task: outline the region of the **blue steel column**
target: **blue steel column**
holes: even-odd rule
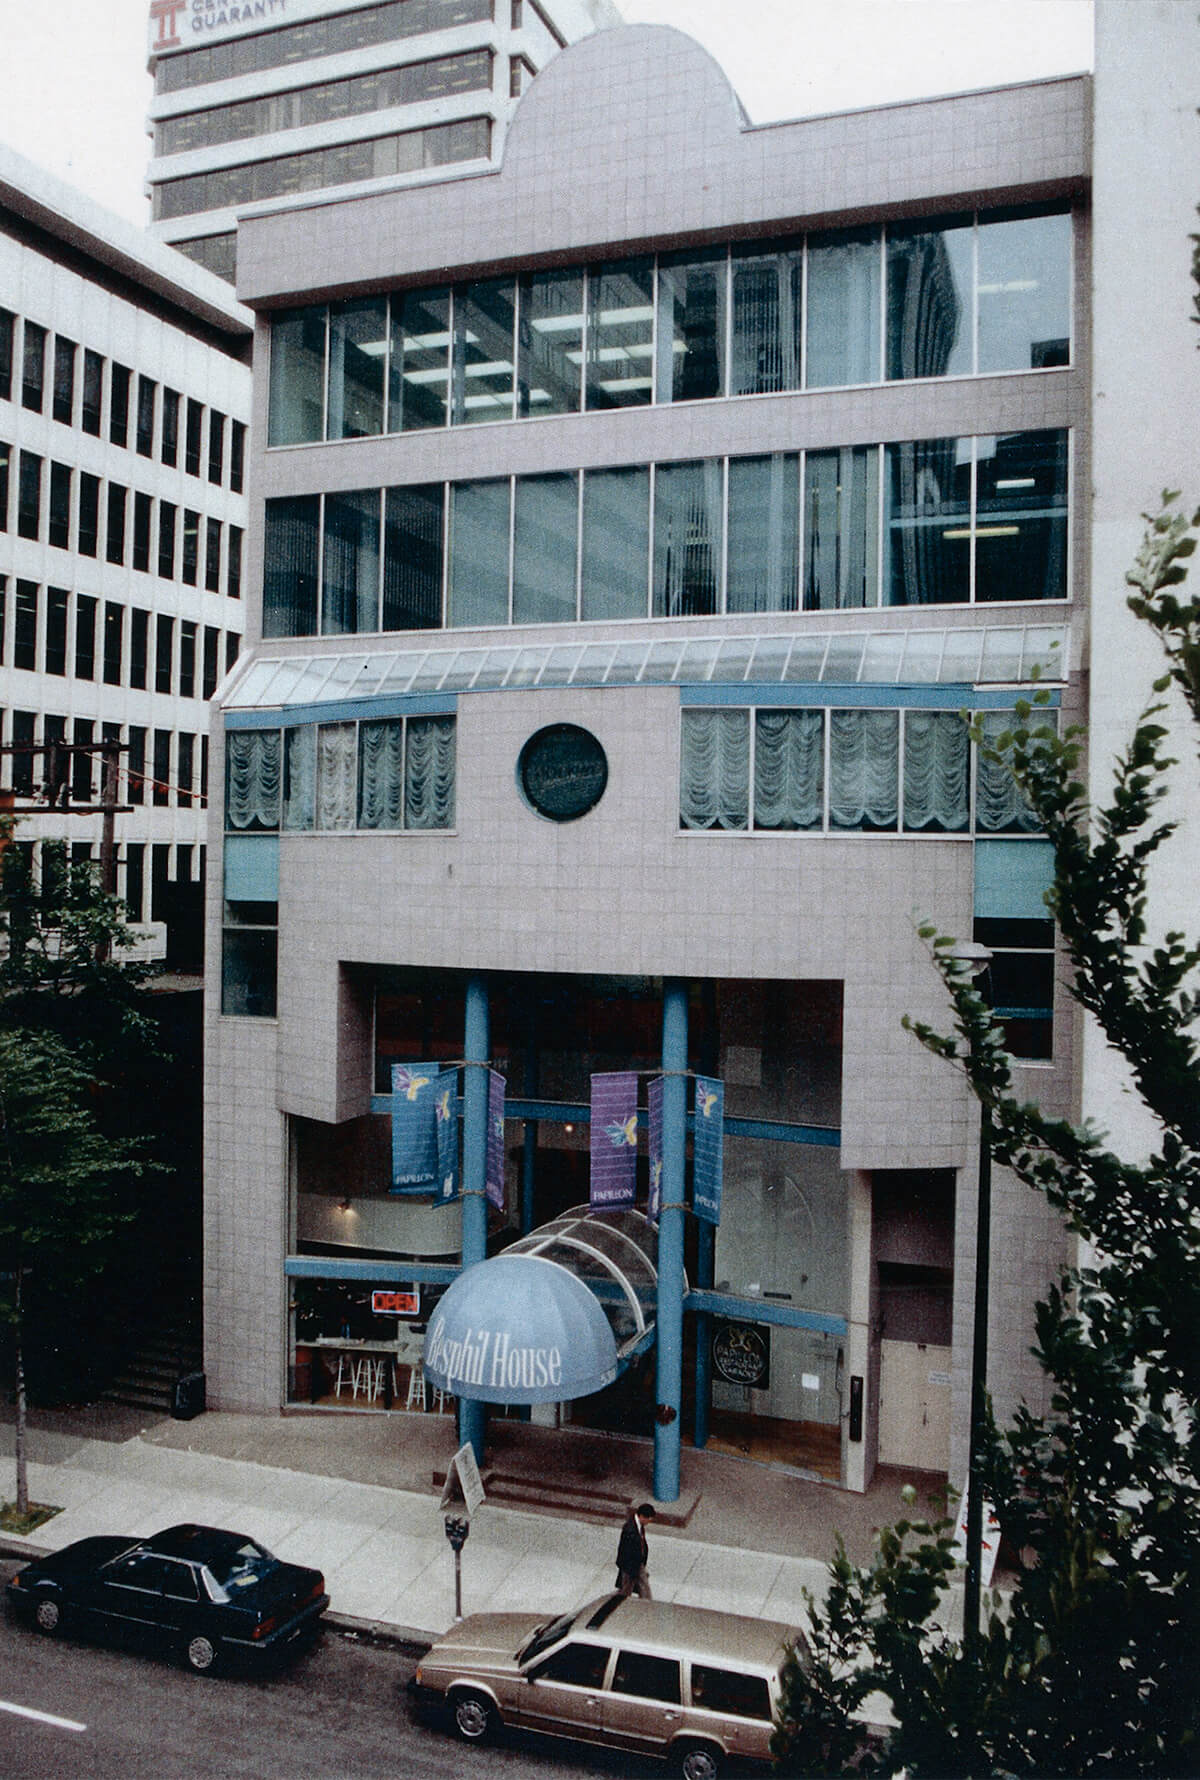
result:
[[[464,1096],[462,1186],[462,1261],[464,1268],[486,1258],[487,1232],[486,1165],[488,1104],[488,1065],[490,1053],[489,995],[485,977],[473,974],[466,983],[464,1043]],[[478,1464],[484,1461],[485,1409],[481,1402],[459,1398],[458,1403],[458,1428],[460,1445],[471,1442]]]
[[[697,1449],[705,1448],[708,1439],[711,1386],[711,1346],[710,1339],[711,1317],[706,1313],[696,1315],[695,1396],[693,1441]],[[711,1289],[714,1284],[716,1227],[706,1219],[697,1218],[697,1233],[698,1245],[696,1283],[701,1289]]]
[[[663,987],[663,1180],[659,1225],[656,1324],[656,1415],[654,1457],[654,1495],[660,1502],[677,1501],[680,1491],[681,1428],[679,1416],[682,1394],[682,1335],[684,1275],[684,1216],[687,1104],[688,989],[680,979],[665,979]]]

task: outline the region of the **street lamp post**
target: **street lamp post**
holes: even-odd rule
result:
[[[983,1449],[985,1440],[990,1277],[992,1125],[990,1107],[981,1101],[977,1178],[977,1216],[973,1302],[973,1326],[967,1483],[966,1550],[963,1624],[965,1646],[974,1653],[979,1643],[984,1519]],[[975,941],[956,945],[950,955],[958,959],[972,981],[986,976],[992,960],[991,950]]]
[[[991,1216],[991,1109],[981,1106],[977,1191],[977,1217],[968,1468],[967,1477],[966,1566],[964,1593],[964,1642],[973,1650],[979,1641],[984,1518],[982,1465],[986,1412]]]

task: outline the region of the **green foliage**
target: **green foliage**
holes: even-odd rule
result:
[[[1010,767],[1055,849],[1051,906],[1074,969],[1074,993],[1126,1064],[1160,1132],[1157,1153],[1138,1165],[1111,1153],[1096,1130],[1049,1118],[1014,1093],[1009,1056],[981,992],[948,936],[921,929],[954,1011],[953,1032],[905,1022],[929,1051],[959,1068],[990,1115],[992,1155],[1052,1203],[1089,1247],[1087,1263],[1065,1271],[1036,1311],[1037,1355],[1053,1385],[1048,1415],[1019,1412],[1010,1428],[990,1431],[986,1483],[1009,1547],[1021,1554],[1018,1580],[1004,1611],[991,1610],[977,1647],[967,1648],[936,1624],[949,1576],[939,1532],[902,1525],[882,1533],[874,1565],[856,1571],[838,1549],[826,1608],[813,1608],[814,1675],[793,1672],[778,1743],[795,1772],[825,1773],[826,1726],[860,1708],[863,1671],[887,1698],[898,1727],[885,1755],[867,1750],[859,1769],[926,1775],[1184,1775],[1200,1773],[1200,1718],[1193,1659],[1200,1628],[1200,1005],[1195,986],[1200,948],[1175,931],[1151,941],[1147,918],[1151,866],[1175,829],[1161,811],[1171,768],[1164,696],[1174,687],[1200,724],[1200,602],[1181,593],[1200,517],[1182,515],[1168,492],[1130,573],[1130,608],[1159,635],[1169,666],[1118,761],[1108,801],[1091,809],[1080,776],[1081,734],[1059,734],[1043,719],[1044,693],[1022,704],[990,752]]]

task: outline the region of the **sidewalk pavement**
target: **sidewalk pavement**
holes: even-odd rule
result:
[[[32,1415],[28,1442],[30,1498],[62,1509],[28,1539],[0,1534],[0,1551],[34,1555],[96,1532],[146,1534],[185,1520],[229,1527],[254,1536],[281,1557],[323,1568],[337,1622],[422,1645],[454,1622],[454,1567],[433,1474],[444,1472],[458,1444],[451,1415],[305,1412],[270,1416],[208,1412],[191,1421],[147,1420],[142,1412],[100,1406]],[[838,1531],[855,1561],[869,1558],[875,1529],[910,1513],[899,1492],[907,1482],[917,1487],[923,1514],[935,1481],[927,1474],[883,1470],[864,1497],[797,1474],[686,1447],[682,1459],[683,1500],[690,1511],[685,1525],[654,1524],[650,1533],[650,1575],[656,1597],[803,1625],[805,1589],[822,1597]],[[619,1521],[599,1522],[541,1505],[531,1511],[486,1502],[475,1512],[462,1558],[463,1611],[520,1610],[554,1613],[584,1604],[612,1588]],[[638,1500],[651,1497],[652,1445],[571,1428],[550,1430],[501,1420],[490,1425],[488,1463],[498,1451],[506,1474],[573,1482]],[[0,1499],[11,1499],[12,1420],[0,1424]],[[960,1588],[949,1601],[954,1619],[962,1612]]]

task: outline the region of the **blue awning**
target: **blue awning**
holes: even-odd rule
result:
[[[578,1276],[552,1260],[533,1254],[502,1254],[467,1268],[446,1291],[431,1317],[423,1351],[426,1377],[436,1387],[461,1398],[500,1404],[526,1404],[575,1400],[604,1388],[618,1375],[618,1353],[612,1329],[598,1298]]]

